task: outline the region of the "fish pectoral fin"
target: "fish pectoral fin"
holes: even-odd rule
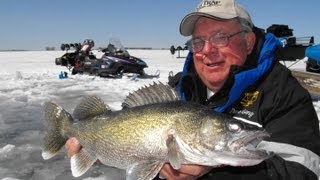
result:
[[[166,143],[168,151],[168,158],[171,165],[174,169],[179,169],[181,165],[184,158],[182,154],[180,153],[178,145],[176,141],[176,140],[173,135],[169,135],[167,140]]]
[[[83,148],[78,153],[72,156],[70,161],[71,163],[71,168],[72,174],[74,177],[78,177],[82,175],[97,161],[97,157],[91,154]]]
[[[145,180],[154,179],[161,169],[164,163],[165,162],[153,161],[144,161],[140,162],[130,165],[126,171],[126,180],[137,180],[137,179],[141,180]]]

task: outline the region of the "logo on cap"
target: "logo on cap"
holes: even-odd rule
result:
[[[205,7],[216,6],[221,6],[221,1],[217,1],[211,0],[213,1],[204,1],[200,4],[199,5],[197,9],[198,10]]]

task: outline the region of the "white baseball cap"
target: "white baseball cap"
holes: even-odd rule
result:
[[[186,15],[182,20],[180,24],[180,33],[185,36],[189,36],[192,35],[194,28],[195,23],[197,22],[198,18],[202,16],[220,20],[227,20],[232,19],[238,17],[246,20],[251,28],[253,25],[251,18],[249,14],[242,6],[235,2],[235,0],[203,0],[198,6],[195,11]]]

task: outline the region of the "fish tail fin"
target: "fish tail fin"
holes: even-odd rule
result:
[[[68,138],[65,133],[66,132],[67,132],[70,127],[73,120],[70,114],[62,108],[56,104],[52,102],[48,102],[44,104],[44,117],[47,122],[47,133],[44,138],[43,140],[42,157],[45,159],[49,159],[56,155],[61,148],[63,147],[66,142]]]

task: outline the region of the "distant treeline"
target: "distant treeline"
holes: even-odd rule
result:
[[[145,47],[125,47],[125,49],[130,50],[169,50],[169,48],[159,48]],[[104,49],[105,48],[99,47],[98,50]]]
[[[126,47],[126,49],[133,49],[148,50],[167,50],[170,48],[159,48],[145,47]]]
[[[54,51],[55,49],[55,47],[46,47],[45,50],[48,51]]]
[[[126,47],[126,49],[133,50],[168,50],[171,48],[160,48],[144,47]],[[16,51],[33,51],[31,50],[19,49],[15,49],[1,50],[0,48],[0,52]],[[54,51],[57,49],[54,47],[46,47],[45,50],[48,51]],[[105,48],[100,47],[96,49],[100,50]]]
[[[30,50],[17,49],[10,49],[8,50],[0,50],[0,52],[14,51],[28,51]]]

